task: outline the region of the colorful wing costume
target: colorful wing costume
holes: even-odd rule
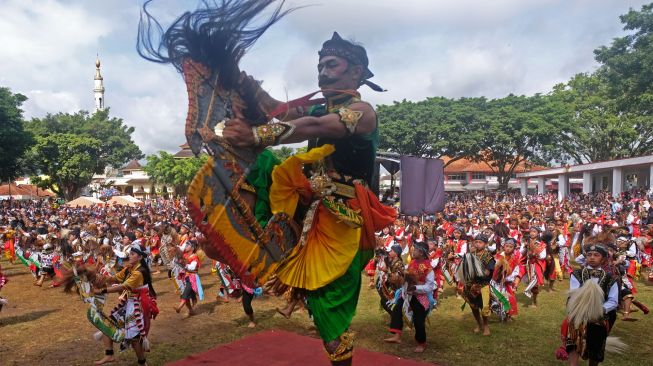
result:
[[[256,177],[268,176],[276,162],[268,151],[257,148],[236,148],[223,141],[220,131],[224,122],[235,117],[241,117],[254,125],[266,123],[272,118],[267,114],[271,111],[260,92],[259,83],[238,68],[238,63],[249,47],[272,25],[293,9],[282,10],[283,2],[277,4],[265,19],[256,26],[250,26],[254,19],[261,19],[263,13],[276,0],[223,0],[219,2],[203,2],[201,9],[184,13],[165,31],[147,10],[150,0],[144,4],[139,27],[138,50],[141,56],[155,62],[172,64],[183,76],[188,90],[189,104],[186,125],[186,138],[195,155],[205,151],[211,156],[195,177],[189,189],[189,208],[195,222],[208,239],[202,243],[202,248],[209,257],[228,264],[237,275],[249,286],[264,282],[271,276],[282,259],[298,241],[298,230],[288,215],[281,213],[272,216],[262,193],[270,184]]]
[[[87,318],[91,324],[97,328],[100,332],[110,338],[113,342],[122,343],[125,339],[126,334],[124,328],[111,317],[105,314],[104,307],[106,303],[107,294],[96,295],[92,293],[93,283],[97,286],[103,281],[96,271],[84,265],[75,263],[67,263],[62,270],[63,276],[62,284],[65,292],[70,292],[75,288],[83,302],[89,304],[87,312]]]

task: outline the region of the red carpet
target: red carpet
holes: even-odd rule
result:
[[[293,365],[330,366],[320,340],[284,331],[272,330],[261,332],[234,342],[216,347],[208,351],[167,364],[171,366],[220,365],[253,366],[286,366]],[[402,366],[424,366],[432,364],[405,359],[390,355],[370,351],[360,348],[355,348],[353,366],[381,366],[385,365]]]

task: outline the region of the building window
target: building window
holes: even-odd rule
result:
[[[485,173],[475,172],[471,176],[473,180],[485,180],[486,178],[486,177]]]
[[[461,174],[449,174],[447,177],[448,180],[453,181],[462,181],[466,180],[466,178],[464,174],[460,173]]]
[[[516,173],[512,173],[510,177],[512,179],[516,179],[517,178],[517,174]]]

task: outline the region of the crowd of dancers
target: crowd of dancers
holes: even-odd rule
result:
[[[637,300],[637,282],[652,277],[651,264],[653,233],[653,208],[646,192],[634,191],[615,198],[606,194],[576,195],[562,202],[549,195],[529,196],[485,194],[450,196],[443,212],[434,215],[402,216],[392,225],[377,233],[376,257],[365,267],[370,287],[378,289],[381,307],[390,315],[389,343],[400,343],[405,321],[415,330],[416,352],[423,352],[426,346],[425,318],[443,301],[458,301],[471,309],[476,325],[473,332],[490,336],[488,318],[495,315],[502,321],[515,321],[519,313],[517,294],[521,290],[530,300],[529,306],[536,307],[542,291],[555,291],[558,282],[570,277],[572,290],[584,281],[574,273],[585,268],[597,269],[594,254],[605,255],[599,266],[615,281],[617,295],[606,288],[606,314],[616,314],[617,306],[625,322],[635,320],[633,312],[649,313],[647,307]],[[264,286],[251,288],[242,284],[226,264],[206,259],[200,248],[203,238],[188,215],[184,200],[155,199],[141,206],[97,206],[86,208],[58,206],[47,201],[3,202],[0,223],[5,258],[14,263],[23,263],[34,276],[34,286],[71,287],[80,263],[94,270],[87,298],[114,293],[122,293],[120,303],[108,314],[115,329],[115,338],[104,335],[105,355],[97,364],[114,361],[113,343],[133,348],[140,363],[144,365],[150,321],[159,313],[151,273],[166,272],[181,298],[173,310],[193,315],[195,303],[205,297],[198,272],[202,266],[210,264],[220,284],[216,297],[220,302],[239,297],[251,328],[256,326],[251,300],[269,289]],[[277,311],[289,318],[296,308],[306,306],[301,294],[290,291],[286,294],[287,305]],[[564,352],[557,354],[561,358],[572,358],[576,349],[564,320],[562,335]],[[589,345],[577,353],[594,360],[603,360],[603,353],[588,353]],[[450,286],[457,297],[444,299],[443,291]],[[0,266],[0,289],[8,282]],[[611,329],[616,316],[609,315],[607,323]],[[8,300],[0,297],[0,309]]]
[[[102,297],[98,303],[104,303],[107,293],[121,293],[119,304],[107,315],[107,320],[93,323],[100,329],[112,328],[107,332],[113,336],[97,335],[105,346],[105,357],[95,363],[102,364],[114,361],[113,343],[121,343],[121,349],[132,346],[141,364],[145,364],[144,352],[150,347],[147,338],[151,321],[159,312],[156,301],[156,292],[152,285],[152,275],[166,272],[179,295],[180,301],[174,309],[177,313],[185,311],[188,316],[193,316],[196,303],[204,299],[204,293],[198,272],[203,265],[209,264],[200,247],[200,241],[205,239],[196,229],[188,214],[185,200],[156,199],[141,206],[103,205],[88,207],[59,206],[48,201],[1,201],[0,231],[4,259],[12,263],[21,263],[34,275],[34,286],[62,287],[67,290],[78,288],[86,302],[90,303],[95,314],[102,313],[97,303],[93,304],[93,298]],[[248,327],[255,327],[252,299],[262,293],[261,288],[251,288],[240,282],[227,265],[213,260],[210,265],[220,284],[216,297],[220,301],[239,300],[249,320]],[[0,290],[8,281],[0,265]],[[88,289],[79,281],[83,274],[88,281]],[[0,310],[9,300],[0,297]]]
[[[400,343],[404,318],[414,323],[416,345],[415,352],[422,352],[426,346],[425,318],[442,298],[442,293],[447,286],[452,287],[463,307],[470,306],[477,325],[473,332],[489,336],[488,318],[493,314],[503,321],[514,321],[519,313],[516,294],[521,290],[530,300],[529,306],[536,308],[541,291],[555,291],[557,282],[569,278],[571,289],[578,288],[581,280],[574,271],[590,268],[603,271],[592,273],[598,276],[607,274],[615,286],[613,293],[605,288],[606,329],[612,328],[618,307],[624,321],[636,321],[631,312],[640,311],[648,315],[649,309],[637,299],[637,281],[643,278],[653,280],[651,269],[651,243],[653,239],[653,209],[646,191],[632,191],[615,198],[604,192],[591,195],[577,194],[559,203],[555,195],[523,196],[519,195],[469,194],[450,197],[442,214],[422,216],[405,216],[379,234],[379,246],[376,257],[366,267],[371,287],[376,287],[381,297],[381,304],[391,316],[390,331],[392,335],[385,342]],[[564,346],[557,356],[577,363],[576,344],[571,341],[568,330],[569,322],[565,321],[561,327]],[[603,350],[588,351],[589,347],[579,351],[584,359],[603,361]],[[605,253],[599,264],[587,260],[591,255]]]

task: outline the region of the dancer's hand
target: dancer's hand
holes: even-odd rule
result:
[[[253,146],[255,142],[254,134],[250,125],[246,121],[243,115],[238,109],[234,108],[233,110],[234,114],[234,118],[225,122],[225,127],[222,133],[222,137],[230,144],[234,146],[243,147]]]
[[[416,290],[416,286],[415,285],[411,285],[407,287],[407,291],[410,292],[414,292]]]

